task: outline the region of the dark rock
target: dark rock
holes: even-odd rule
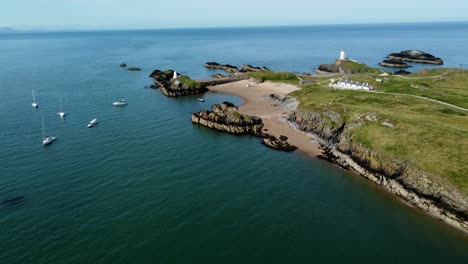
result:
[[[129,71],[141,71],[141,69],[136,67],[130,67],[126,69]]]
[[[14,196],[16,197],[9,198],[4,200],[0,202],[1,205],[7,206],[11,206],[16,205],[24,201],[24,197],[22,196]]]
[[[192,122],[204,126],[220,131],[238,135],[247,135],[262,136],[263,122],[259,117],[244,115],[237,112],[237,108],[233,103],[225,102],[220,105],[216,104],[212,106],[213,111],[203,110],[192,114]]]
[[[215,73],[217,74],[213,74],[212,77],[213,78],[224,78],[227,76],[219,73]]]
[[[389,60],[385,60],[378,64],[381,66],[385,67],[400,68],[407,68],[412,67],[403,61],[399,59],[387,59]]]
[[[400,71],[396,71],[392,74],[395,75],[410,75],[411,73],[411,72],[403,70],[398,70]]]
[[[287,141],[288,138],[284,136],[280,136],[280,138],[279,139],[271,135],[265,134],[263,137],[262,144],[270,148],[281,151],[288,152],[292,152],[298,149],[297,148],[297,147],[290,145]]]
[[[120,67],[124,68],[128,66],[124,63],[123,63],[119,65],[121,66]]]
[[[224,70],[231,73],[237,73],[241,71],[238,68],[238,67],[228,64],[224,64],[224,65],[214,62],[207,62],[205,65],[206,68],[213,69],[219,69]]]
[[[242,65],[241,67],[241,71],[244,72],[261,72],[270,71],[270,69],[264,66],[262,67],[257,67],[250,65]]]
[[[392,53],[387,56],[389,59],[393,59],[411,62],[418,63],[428,64],[443,65],[444,63],[442,59],[434,56],[431,54],[418,50],[405,50],[407,51],[402,51],[399,53]]]

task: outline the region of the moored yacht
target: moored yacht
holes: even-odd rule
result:
[[[125,106],[129,104],[124,100],[120,100],[115,102],[112,104],[115,106]]]
[[[39,105],[38,104],[36,101],[34,90],[33,88],[32,90],[33,101],[32,106],[34,108],[38,108]]]
[[[94,120],[91,120],[87,126],[89,128],[95,127],[93,126],[97,124],[98,124],[98,120],[96,119],[92,119]]]
[[[42,135],[43,139],[43,144],[44,146],[48,145],[52,143],[56,140],[56,138],[52,136],[46,136],[44,120],[44,118],[42,115],[42,127],[43,137]]]

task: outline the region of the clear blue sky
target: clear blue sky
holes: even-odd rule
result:
[[[123,29],[156,28],[205,27],[247,26],[290,25],[335,24],[366,23],[387,23],[453,21],[468,21],[468,0],[394,0],[390,1],[372,0],[287,0],[283,1],[273,0],[176,0],[172,1],[162,0],[0,0],[0,27],[11,27],[21,29]]]

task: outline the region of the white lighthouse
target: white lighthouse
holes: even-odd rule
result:
[[[346,55],[345,51],[342,50],[340,54],[340,59],[341,61],[346,60]]]

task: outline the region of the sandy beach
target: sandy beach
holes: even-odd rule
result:
[[[268,82],[258,84],[254,84],[246,80],[237,82],[209,87],[212,92],[222,92],[238,96],[244,99],[244,104],[239,107],[239,113],[261,117],[265,125],[265,129],[268,129],[268,133],[277,137],[283,135],[289,138],[289,143],[298,147],[298,150],[313,157],[319,156],[322,152],[319,144],[313,141],[311,137],[305,133],[297,130],[281,119],[288,110],[283,107],[276,105],[279,103],[271,100],[267,97],[272,94],[286,95],[300,88],[294,85]]]

